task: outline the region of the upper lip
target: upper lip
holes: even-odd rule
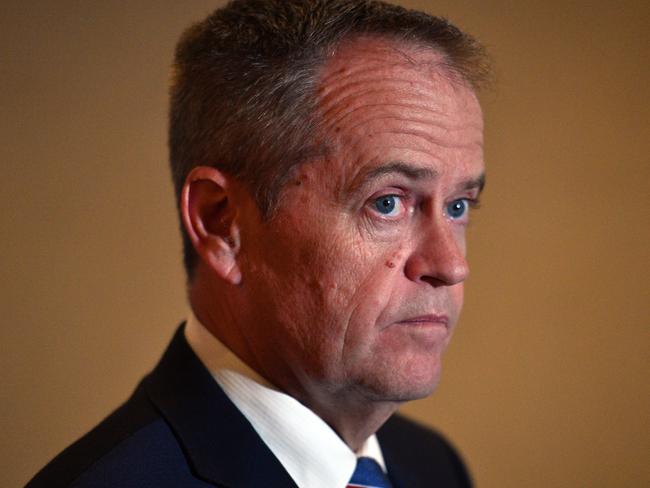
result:
[[[398,321],[398,323],[438,323],[446,326],[447,328],[449,321],[448,316],[443,314],[426,314],[424,315],[415,316],[404,319]]]

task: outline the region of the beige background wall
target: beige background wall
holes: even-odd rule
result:
[[[649,316],[650,165],[648,159],[649,12],[646,1],[443,0],[402,2],[447,16],[479,37],[490,47],[499,74],[497,89],[484,97],[487,126],[488,185],[483,206],[470,231],[472,272],[464,317],[446,361],[442,384],[433,397],[404,407],[405,412],[445,431],[465,455],[479,487],[636,487],[650,484]],[[0,2],[0,197],[0,278],[2,325],[0,332],[0,487],[22,486],[37,469],[126,398],[138,379],[152,366],[184,313],[183,275],[171,187],[166,166],[166,88],[173,45],[184,25],[205,15],[216,3],[208,0],[71,1],[5,1]]]

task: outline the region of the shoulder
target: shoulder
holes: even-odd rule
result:
[[[141,385],[136,390],[130,399],[92,430],[62,452],[47,465],[27,484],[26,488],[57,487],[112,487],[177,486],[176,483],[187,476],[191,480],[190,472],[181,449],[167,423],[163,420],[147,397]]]
[[[429,486],[446,487],[471,487],[471,481],[466,468],[460,456],[448,441],[439,433],[401,415],[393,415],[377,433],[390,475],[402,481],[400,485],[411,487]]]

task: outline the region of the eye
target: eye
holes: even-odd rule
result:
[[[469,206],[467,199],[457,199],[448,204],[445,211],[447,216],[452,219],[455,220],[461,219],[467,213]]]
[[[374,208],[381,214],[387,216],[394,216],[398,215],[401,211],[402,204],[401,199],[398,195],[385,195],[376,199],[373,204]]]

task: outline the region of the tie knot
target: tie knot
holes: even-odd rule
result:
[[[348,484],[348,488],[364,487],[373,488],[393,488],[388,478],[378,463],[374,459],[367,457],[360,457],[357,461],[357,465],[352,477]]]

